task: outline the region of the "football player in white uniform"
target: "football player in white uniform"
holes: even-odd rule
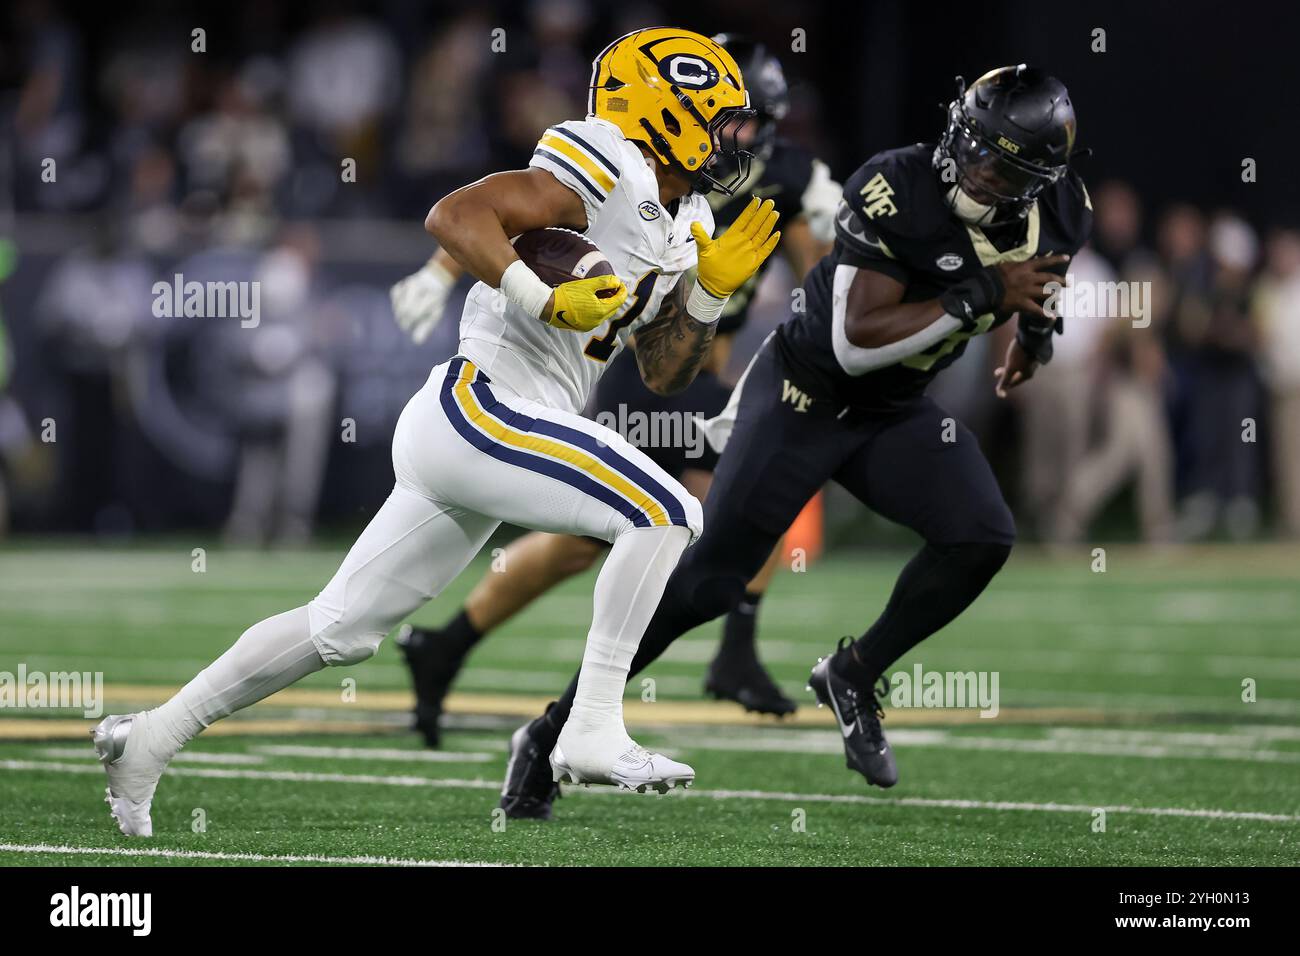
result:
[[[710,238],[714,222],[703,192],[734,189],[748,171],[733,132],[752,112],[739,67],[722,47],[702,35],[668,27],[631,32],[604,49],[594,62],[587,120],[561,123],[544,132],[527,169],[495,174],[450,194],[432,208],[425,225],[454,260],[479,280],[465,302],[459,355],[434,369],[397,422],[393,443],[395,487],[325,588],[310,603],[252,625],[231,648],[158,709],[107,717],[92,733],[108,778],[107,802],[121,830],[128,835],[151,835],[150,804],[161,773],[176,751],[210,724],[328,665],[353,664],[373,656],[387,632],[453,581],[502,521],[538,530],[594,536],[613,543],[595,586],[593,613],[573,713],[550,757],[556,779],[663,791],[693,781],[693,769],[635,745],[623,725],[622,696],[630,662],[677,559],[702,530],[701,506],[682,486],[615,432],[578,414],[609,359],[636,333],[636,356],[646,385],[665,394],[685,388],[701,365],[727,298],[754,273],[779,242],[773,203],[754,201],[718,241]],[[581,231],[603,251],[617,275],[575,279],[550,288],[516,254],[509,237],[553,225]],[[738,157],[736,177],[723,183],[709,172],[719,154]],[[679,277],[694,265],[698,275],[688,295]]]

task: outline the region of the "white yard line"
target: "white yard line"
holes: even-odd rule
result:
[[[255,754],[221,753],[198,751],[178,753],[172,758],[174,762],[210,764],[241,765],[260,765],[266,763],[266,758]],[[94,750],[88,742],[85,746],[66,746],[41,748],[40,753],[46,756],[79,758],[94,757]]]
[[[267,780],[285,782],[330,783],[352,783],[415,787],[443,787],[455,789],[471,789],[500,790],[501,782],[449,778],[439,779],[420,776],[354,774],[277,770],[242,770],[218,768],[185,768],[172,766],[166,772],[168,776],[228,779]],[[0,760],[0,770],[39,770],[70,773],[103,773],[102,768],[95,764],[74,764],[36,761]]]
[[[1239,696],[1231,692],[1222,696],[1199,696],[1170,694],[1155,690],[1148,692],[1132,692],[1078,691],[1066,689],[1018,688],[1002,691],[1003,706],[1031,707],[1036,706],[1089,706],[1101,709],[1118,709],[1151,712],[1176,708],[1183,710],[1203,709],[1216,719],[1233,711],[1239,714],[1247,712],[1277,716],[1300,716],[1300,700],[1262,700],[1248,704],[1241,702]]]
[[[364,747],[334,747],[287,745],[264,745],[251,748],[257,753],[272,756],[356,760],[365,759],[410,762],[451,763],[482,763],[502,760],[501,753],[458,751],[441,751]]]
[[[172,859],[218,860],[240,862],[298,863],[411,867],[483,867],[505,865],[489,863],[398,858],[368,855],[339,857],[322,855],[291,855],[173,850],[150,848],[131,849],[116,847],[80,847],[61,845],[0,843],[0,852],[10,852],[43,855],[66,855],[71,856],[104,855],[122,857],[148,857]]]
[[[1094,741],[1041,740],[1021,738],[994,738],[954,735],[947,740],[939,742],[921,742],[918,746],[931,746],[947,749],[1124,757],[1148,759],[1207,759],[1267,763],[1300,763],[1300,752],[1284,752],[1265,750],[1244,750],[1220,747],[1195,749],[1185,746],[1176,747],[1130,743],[1119,744]]]
[[[1202,808],[1154,807],[989,801],[955,799],[874,797],[855,794],[827,794],[741,790],[686,790],[673,792],[676,798],[694,797],[721,800],[751,800],[796,803],[816,803],[1006,811],[1070,813],[1091,813],[1100,808],[1110,813],[1266,822],[1300,823],[1300,815]],[[343,783],[446,789],[498,790],[501,782],[484,780],[440,779],[415,776],[353,775],[347,774],[205,768],[172,768],[167,770],[167,775],[208,778]],[[0,770],[26,770],[98,774],[102,769],[95,765],[50,763],[38,761],[0,760]],[[608,787],[580,788],[569,788],[568,793],[620,796],[630,795]]]
[[[895,746],[1092,756],[1107,756],[1149,759],[1216,759],[1266,763],[1300,763],[1300,752],[1257,749],[1260,740],[1244,736],[1145,733],[1067,728],[1053,729],[1049,738],[975,736],[941,729],[900,728],[888,734]],[[834,734],[766,732],[747,736],[691,733],[675,730],[672,736],[673,749],[679,754],[697,751],[840,754],[843,750],[840,738]]]
[[[1164,730],[1134,730],[1119,728],[1092,728],[1058,727],[1047,728],[1046,733],[1051,738],[1073,740],[1083,739],[1098,742],[1217,748],[1236,747],[1252,749],[1272,740],[1300,740],[1300,727],[1272,727],[1265,725],[1239,725],[1229,728],[1230,733],[1179,731],[1171,728]],[[1287,751],[1299,755],[1300,751]]]
[[[923,798],[882,798],[848,795],[805,794],[739,790],[686,791],[690,795],[720,799],[753,799],[795,802],[849,803],[934,808],[970,809],[992,811],[1019,811],[1081,813],[1091,814],[1100,809],[1110,813],[1124,813],[1140,815],[1294,823],[1300,822],[1300,815],[1193,808],[1138,807],[1127,805],[1092,805]]]

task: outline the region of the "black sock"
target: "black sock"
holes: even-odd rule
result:
[[[455,651],[458,656],[463,656],[468,653],[483,636],[470,621],[463,607],[457,615],[442,628],[440,639],[451,650]]]
[[[1002,566],[1010,552],[1010,545],[994,543],[968,543],[952,545],[925,545],[904,568],[898,579],[884,611],[867,632],[855,642],[845,667],[846,673],[866,683],[876,681],[889,666],[914,646],[953,620],[972,603]]]
[[[724,623],[722,641],[720,652],[752,650],[755,638],[757,614],[763,596],[762,592],[752,592],[747,590],[739,604],[727,614]]]
[[[552,750],[567,719],[576,696],[578,677],[576,673],[571,682],[559,699],[548,707],[544,716],[533,721],[529,734],[543,753],[548,753]]]

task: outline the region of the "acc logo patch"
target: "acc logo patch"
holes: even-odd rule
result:
[[[638,208],[641,218],[646,221],[656,221],[661,215],[659,204],[655,202],[648,200],[641,203]]]
[[[658,63],[661,76],[680,87],[692,90],[703,90],[711,88],[719,82],[719,74],[715,66],[699,56],[683,53],[676,53],[666,57]]]
[[[935,261],[936,266],[942,270],[947,271],[955,271],[963,266],[964,260],[961,256],[954,253],[948,253],[938,257]]]

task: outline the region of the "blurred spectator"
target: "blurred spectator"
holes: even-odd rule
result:
[[[49,404],[61,440],[56,441],[61,481],[58,497],[71,528],[121,530],[131,523],[124,502],[130,497],[125,473],[130,463],[131,432],[124,402],[123,361],[134,341],[146,335],[155,323],[151,310],[153,274],[148,262],[123,245],[119,230],[110,221],[101,222],[91,246],[68,253],[51,271],[36,302],[35,312],[48,372]]]
[[[1166,361],[1152,298],[1157,282],[1155,255],[1141,243],[1142,211],[1137,194],[1129,184],[1112,179],[1099,186],[1094,199],[1094,248],[1084,249],[1070,268],[1080,281],[1128,283],[1130,315],[1071,316],[1063,342],[1067,363],[1085,364],[1091,414],[1086,429],[1100,440],[1065,472],[1064,490],[1050,526],[1050,538],[1066,542],[1078,540],[1098,513],[1131,478],[1136,484],[1139,521],[1143,538],[1151,543],[1168,540],[1172,532],[1174,488],[1172,447],[1165,405]],[[1194,256],[1195,243],[1191,241],[1178,257]],[[1151,320],[1148,326],[1134,325],[1134,318]],[[1145,304],[1145,316],[1136,315],[1138,302]],[[1069,343],[1083,331],[1083,343]],[[1106,267],[1098,269],[1095,259],[1105,260]]]
[[[20,483],[25,478],[30,480],[41,462],[36,441],[15,396],[10,393],[9,385],[13,370],[14,358],[4,320],[0,314],[0,538],[4,537],[10,527],[11,484]],[[0,285],[11,275],[17,258],[16,247],[10,240],[0,238]]]
[[[288,136],[281,122],[268,112],[257,85],[249,75],[226,77],[218,87],[214,109],[192,119],[181,129],[178,139],[178,151],[189,188],[211,190],[219,193],[231,186],[235,201],[252,199],[260,205],[268,205],[271,195],[288,171],[291,160]]]
[[[81,154],[87,134],[88,119],[86,115],[84,89],[84,54],[74,28],[58,13],[55,4],[41,0],[23,0],[14,13],[28,67],[14,110],[13,125],[17,138],[17,158],[24,180],[49,185],[43,177],[47,160],[54,160],[53,172],[62,185],[59,189],[41,188],[22,191],[24,200],[39,209],[71,209],[93,198],[104,187],[108,175],[103,163]]]
[[[445,188],[432,187],[414,214],[422,214],[437,196],[477,174],[487,166],[486,131],[482,116],[482,103],[477,93],[488,70],[491,53],[489,45],[482,41],[492,27],[482,12],[467,12],[450,22],[444,30],[434,35],[413,65],[405,110],[395,144],[398,171],[412,180],[446,184]]]
[[[1070,314],[1063,319],[1066,333],[1055,339],[1053,361],[1025,389],[1018,405],[1024,417],[1022,443],[1025,504],[1040,534],[1049,535],[1063,524],[1063,513],[1071,479],[1085,453],[1094,409],[1096,368],[1099,343],[1108,323],[1116,319],[1093,310],[1088,314]],[[1085,246],[1070,263],[1068,281],[1076,288],[1114,281],[1115,273],[1101,256]]]
[[[180,216],[173,199],[176,180],[176,167],[170,151],[154,144],[142,150],[137,156],[129,176],[129,190],[121,204],[121,213],[126,219],[127,240],[133,246],[152,256],[160,256],[174,251],[181,234]]]
[[[1156,544],[1172,539],[1174,510],[1173,456],[1164,399],[1167,367],[1161,342],[1155,327],[1134,327],[1131,316],[1110,316],[1095,339],[1090,374],[1100,440],[1070,471],[1052,538],[1065,542],[1078,540],[1101,509],[1130,479],[1136,482],[1136,501],[1141,535],[1146,542]],[[1150,281],[1150,274],[1134,271],[1121,275],[1121,281],[1139,283]],[[1126,255],[1124,262],[1152,264],[1149,257]],[[1073,328],[1078,329],[1080,322],[1076,317]]]
[[[1267,268],[1256,289],[1254,312],[1262,346],[1267,383],[1271,399],[1271,434],[1273,445],[1274,478],[1281,530],[1292,538],[1300,537],[1300,233],[1292,228],[1274,232],[1267,244]]]
[[[1215,218],[1208,236],[1211,269],[1209,283],[1201,298],[1187,299],[1178,320],[1181,337],[1188,348],[1188,419],[1190,425],[1188,491],[1180,521],[1180,535],[1188,541],[1207,537],[1220,523],[1232,539],[1245,539],[1257,533],[1260,517],[1260,476],[1257,434],[1261,404],[1254,354],[1257,343],[1250,312],[1250,280],[1257,256],[1257,238],[1247,223],[1229,213]]]
[[[232,506],[225,527],[226,540],[241,544],[299,544],[310,538],[321,488],[334,417],[335,375],[323,357],[313,324],[316,295],[313,278],[319,253],[317,238],[308,228],[291,229],[257,264],[254,281],[260,283],[261,320],[255,328],[245,328],[238,322],[225,322],[223,333],[239,399],[230,406],[235,413],[239,442],[238,465]]]
[[[291,49],[288,59],[287,103],[290,123],[297,129],[294,176],[290,200],[294,212],[313,216],[327,212],[371,212],[372,188],[357,188],[356,182],[377,179],[385,149],[382,124],[398,104],[402,81],[400,53],[390,33],[378,22],[332,10],[321,15]],[[340,164],[345,160],[355,161],[356,181],[345,184]]]
[[[390,34],[378,23],[332,10],[321,15],[294,46],[289,55],[288,103],[292,120],[333,139],[342,147],[374,132],[374,126],[396,103],[400,87],[400,55]],[[343,155],[352,155],[344,148]]]
[[[1104,259],[1114,273],[1122,277],[1138,272],[1149,272],[1153,265],[1154,254],[1141,243],[1142,213],[1141,204],[1136,192],[1130,184],[1119,180],[1108,180],[1098,187],[1093,197],[1094,225],[1091,245],[1095,253]]]

